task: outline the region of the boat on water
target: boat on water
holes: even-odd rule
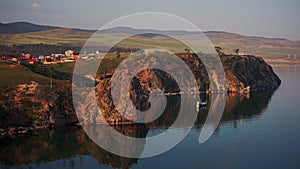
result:
[[[198,111],[203,108],[206,108],[207,104],[207,102],[205,102],[197,101],[196,104],[196,110]]]

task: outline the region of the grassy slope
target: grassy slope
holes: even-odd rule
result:
[[[38,83],[45,84],[50,84],[50,78],[47,77],[39,74],[28,71],[22,68],[3,61],[0,61],[0,79],[4,78],[3,83],[1,83],[0,88],[4,86],[8,86],[16,84],[23,83],[27,82],[31,80],[37,81]],[[116,68],[124,58],[130,55],[130,53],[129,53],[124,52],[119,54],[121,55],[118,59],[117,54],[111,53],[107,54],[101,62],[101,63],[98,68],[98,75],[102,75],[106,73],[109,69],[114,68]],[[47,65],[45,65],[41,66],[45,69],[52,68],[59,73],[69,73],[71,76],[74,70],[75,62],[66,62],[66,63]],[[88,61],[86,61],[86,64],[89,64],[89,62],[95,62],[92,60]],[[85,69],[89,68],[89,65],[85,65],[84,68]],[[9,66],[13,67],[9,70],[7,70],[7,69]],[[55,76],[52,78],[55,79]]]
[[[118,45],[124,47],[134,47],[142,49],[147,48],[151,48],[166,49],[173,52],[184,52],[184,48],[185,50],[186,46],[174,39],[168,37],[156,36],[151,38],[139,36],[133,36],[129,38],[120,42]]]
[[[229,33],[223,32],[214,32],[206,34],[208,38],[212,41],[215,46],[221,46],[226,53],[233,53],[234,49],[238,48],[243,50],[247,50],[249,54],[257,55],[261,56],[265,58],[287,58],[289,53],[293,59],[295,55],[298,59],[300,56],[300,41],[295,41],[272,39],[261,38],[255,37],[249,37],[236,34]],[[31,33],[15,34],[0,34],[0,45],[27,44],[38,44],[42,43],[53,44],[65,44],[77,46],[82,46],[86,41],[93,33],[80,31],[72,29],[67,29],[61,28],[51,30],[35,32]],[[170,40],[170,38],[158,36],[150,37],[135,36],[121,42],[117,45],[122,47],[139,48],[162,48],[170,50],[174,52],[183,52],[185,47],[176,40]],[[107,42],[118,38],[119,34],[96,34],[94,41],[103,41]],[[185,38],[192,39],[196,37],[193,35],[181,35]]]
[[[0,40],[3,45],[24,44],[38,44],[42,43],[53,44],[61,44],[59,43],[67,44],[71,44],[76,46],[81,45],[82,45],[87,38],[91,35],[91,33],[78,31],[77,30],[69,29],[52,29],[54,30],[49,30],[30,33],[14,34],[1,34],[0,36]]]
[[[51,79],[47,77],[28,71],[23,68],[13,64],[2,61],[0,61],[0,77],[1,81],[0,86],[1,89],[8,88],[15,86],[22,83],[26,83],[31,81],[35,81],[39,83],[40,84],[45,84],[43,85],[50,84]]]
[[[298,41],[281,40],[261,38],[255,37],[251,37],[243,36],[235,34],[227,33],[211,33],[207,34],[208,38],[215,44],[224,48],[225,53],[233,53],[233,50],[237,48],[245,50],[247,50],[249,54],[261,56],[265,58],[269,58],[276,57],[285,58],[289,54],[293,57],[295,53],[300,59],[300,42]]]

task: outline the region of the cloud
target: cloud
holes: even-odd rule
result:
[[[36,3],[33,3],[30,5],[34,8],[39,8],[39,4],[35,2]]]

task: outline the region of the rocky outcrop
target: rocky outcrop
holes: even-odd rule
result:
[[[230,56],[222,56],[221,59],[222,60],[226,76],[227,87],[229,92],[240,92],[240,93],[252,91],[274,90],[281,84],[281,80],[279,78],[274,72],[271,66],[266,63],[261,57],[251,56],[241,56],[234,55]]]
[[[279,86],[281,82],[277,75],[273,72],[272,67],[266,64],[262,58],[251,56],[221,56],[221,60],[223,64],[226,77],[226,81],[229,93],[240,93],[245,94],[251,91],[274,90]],[[123,101],[134,105],[137,110],[146,110],[150,107],[149,98],[149,93],[156,88],[163,90],[166,95],[174,93],[174,94],[189,93],[190,89],[184,89],[184,92],[180,90],[176,81],[168,73],[155,69],[151,70],[147,69],[137,74],[132,80],[129,88],[130,100],[122,99]],[[82,120],[86,123],[101,123],[100,115],[103,115],[108,122],[114,125],[118,125],[131,124],[115,108],[111,95],[111,76],[105,77],[102,76],[102,78],[98,80],[98,84],[96,86],[96,98],[98,102],[99,112],[101,113],[94,113],[92,119],[91,116]],[[195,55],[191,54],[182,58],[192,71],[195,77],[199,87],[199,92],[197,93],[210,91],[208,76],[203,64],[199,58]],[[139,117],[131,117],[132,119],[136,119]],[[125,116],[129,117],[131,112]],[[82,112],[86,112],[83,109]]]
[[[0,101],[0,128],[6,128],[20,126],[24,127],[45,128],[76,123],[78,120],[75,112],[73,106],[70,82],[63,81],[53,85],[53,88],[33,82],[24,84],[20,84],[16,87],[4,92]],[[277,75],[273,71],[272,67],[265,63],[262,58],[253,56],[239,56],[234,55],[230,56],[222,56],[220,57],[224,67],[228,92],[241,93],[249,93],[250,91],[273,90],[277,88],[281,82]],[[181,91],[173,77],[167,73],[156,69],[148,69],[140,72],[133,78],[129,86],[130,100],[123,100],[134,105],[136,109],[143,111],[149,109],[150,105],[149,100],[149,94],[155,87],[163,90],[165,95],[174,94],[190,93],[195,89],[185,89]],[[78,106],[81,112],[96,112],[80,117],[83,123],[103,123],[101,117],[104,116],[105,120],[113,125],[133,124],[130,120],[124,118],[116,109],[112,100],[111,91],[111,75],[108,76],[102,75],[96,77],[97,83],[95,87],[96,97],[98,106],[90,104],[94,101],[88,98],[84,98],[86,102]],[[195,54],[188,54],[181,58],[187,64],[194,75],[199,87],[194,94],[210,91],[210,85],[208,75],[201,60]],[[86,91],[82,90],[80,95],[85,96],[89,95]],[[188,84],[190,80],[186,80],[184,74],[182,77]],[[113,74],[115,68],[108,70]],[[171,67],[177,65],[167,64]],[[138,117],[132,116],[132,120]]]
[[[15,88],[9,89],[6,93],[2,95],[0,102],[1,115],[0,122],[0,128],[4,128],[13,127],[9,130],[7,130],[7,134],[12,134],[17,132],[22,129],[20,132],[30,131],[34,129],[54,127],[57,126],[70,124],[77,121],[76,115],[73,108],[72,103],[71,88],[70,84],[65,84],[61,87],[62,84],[55,84],[53,88],[49,86],[40,85],[34,81],[30,81],[32,82],[17,85]],[[15,128],[16,131],[13,131],[14,127],[22,127],[20,128]]]

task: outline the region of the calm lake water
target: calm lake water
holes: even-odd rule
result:
[[[300,134],[299,130],[300,112],[300,66],[276,66],[274,69],[282,81],[281,85],[275,92],[267,92],[253,93],[249,96],[241,96],[231,95],[227,97],[226,105],[222,120],[218,128],[212,137],[208,141],[203,144],[198,144],[198,138],[207,112],[204,110],[199,113],[199,116],[193,128],[186,138],[178,145],[166,153],[154,157],[139,159],[133,159],[121,157],[110,153],[100,148],[86,136],[83,130],[77,127],[60,128],[52,131],[42,131],[23,136],[19,136],[15,138],[0,138],[0,168],[47,168],[51,169],[68,168],[151,168],[201,168],[212,169],[225,168],[232,169],[236,168],[247,169],[264,169],[268,168],[273,169],[296,169],[300,168]],[[176,119],[176,114],[171,111],[178,109],[177,97],[171,97],[168,101],[170,100],[169,113],[164,114],[164,118],[160,118],[156,122],[149,125],[131,126],[116,129],[129,135],[142,136],[150,136],[163,131]]]

